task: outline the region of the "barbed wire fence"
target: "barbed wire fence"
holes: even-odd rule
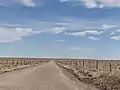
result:
[[[57,61],[66,65],[73,65],[78,67],[79,66],[87,69],[91,69],[92,71],[92,69],[98,71],[104,71],[109,72],[113,72],[115,69],[120,70],[120,61],[115,60],[117,61],[113,60],[59,60]]]

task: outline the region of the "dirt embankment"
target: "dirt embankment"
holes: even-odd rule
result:
[[[120,78],[118,76],[110,74],[111,73],[100,73],[99,71],[99,73],[95,71],[91,71],[83,69],[78,69],[74,67],[75,68],[72,68],[68,66],[66,68],[66,66],[62,64],[58,64],[60,67],[65,69],[69,72],[73,74],[77,79],[84,83],[88,84],[93,85],[99,89],[102,90],[120,90]]]

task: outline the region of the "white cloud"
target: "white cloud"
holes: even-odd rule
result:
[[[85,36],[87,34],[84,32],[79,32],[69,33],[65,32],[65,35],[69,35],[76,36]]]
[[[103,24],[102,29],[103,27],[103,30],[109,29],[117,27],[118,26],[114,25]]]
[[[97,8],[110,7],[120,7],[120,0],[82,0],[80,1],[84,2],[86,7],[90,8],[91,7],[92,8],[97,7]],[[99,1],[99,5],[98,3]]]
[[[93,30],[89,30],[87,31],[83,31],[87,34],[99,35],[103,33],[103,31],[97,31]]]
[[[41,29],[41,30],[45,29],[43,30],[52,31],[50,32],[55,31],[61,31],[63,28],[65,31],[74,32],[82,32],[86,31],[87,34],[87,32],[91,34],[91,33],[95,33],[99,35],[100,34],[105,32],[103,29],[113,28],[112,29],[118,28],[119,24],[119,22],[112,24],[113,23],[113,19],[112,21],[105,20],[105,21],[98,20],[100,21],[98,21],[82,20],[70,18],[66,19],[68,18],[61,18],[60,20],[52,22],[42,21],[41,21],[35,25],[36,27]],[[83,34],[84,36],[84,33],[79,33],[80,35]],[[61,30],[56,30],[59,29]],[[32,26],[31,24],[30,26]],[[104,24],[105,23],[107,24]]]
[[[69,35],[78,36],[86,36],[87,34],[94,35],[99,35],[103,33],[103,31],[90,30],[88,30],[86,31],[78,32],[68,33],[66,31],[65,35]]]
[[[95,0],[98,1],[106,7],[120,7],[120,0]]]
[[[94,0],[81,0],[84,4],[85,6],[89,8],[93,8],[97,7],[96,1]]]
[[[118,40],[116,41],[120,40],[120,36],[114,36],[110,37],[110,39],[114,40]]]
[[[100,38],[96,38],[96,37],[91,36],[89,37],[88,38],[88,39],[93,40],[100,40]]]
[[[35,34],[38,34],[42,32],[38,31],[35,31],[29,28],[10,28],[4,27],[0,27],[0,43],[11,43],[15,41],[21,40],[23,37]]]
[[[35,2],[33,1],[35,0],[20,0],[20,2],[26,6],[31,7],[32,7],[36,6]]]
[[[65,27],[53,27],[49,32],[57,34],[64,32],[66,29]]]
[[[29,28],[34,28],[36,30],[44,31],[45,33],[54,34],[62,34],[76,36],[89,36],[89,35],[93,36],[100,35],[100,36],[105,34],[116,35],[119,30],[118,23],[116,24],[112,24],[111,22],[107,23],[109,22],[93,21],[89,21],[88,19],[88,21],[72,19],[67,20],[65,19],[63,20],[61,19],[57,21],[42,21],[35,23],[30,24],[28,25],[12,24],[6,23],[8,24],[0,24],[0,27],[10,27],[5,29],[7,29],[7,30],[11,28],[15,28],[18,33],[19,31],[19,36],[20,34],[25,35],[29,34],[28,33],[30,34],[34,30]],[[101,29],[104,27],[104,29],[108,28],[113,28],[112,29],[108,30],[110,29],[107,30],[109,31]],[[115,34],[110,34],[110,31],[111,33],[113,29],[113,32],[115,32]],[[20,27],[21,28],[16,28],[16,27]],[[101,26],[102,24],[103,26],[103,27]],[[103,24],[106,23],[108,24]],[[25,27],[27,28],[22,28]],[[111,27],[116,27],[114,28]],[[23,32],[25,33],[22,33]]]
[[[0,0],[0,6],[6,7],[12,4],[12,5],[17,3],[22,4],[28,7],[32,7],[36,6],[36,5],[35,1],[37,0]],[[38,0],[38,1],[39,1],[40,0]],[[41,4],[41,3],[40,2],[40,4]]]
[[[79,3],[77,2],[82,2],[84,5],[85,6],[88,8],[97,8],[110,7],[120,7],[120,0],[65,0],[66,1],[73,1]],[[64,0],[60,0],[63,1],[64,1]]]

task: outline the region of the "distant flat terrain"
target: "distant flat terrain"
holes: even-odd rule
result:
[[[56,64],[54,61],[51,61],[47,63],[42,65],[39,65],[27,68],[19,70],[16,70],[16,71],[3,74],[0,74],[0,90],[97,90],[96,88],[92,88],[88,86],[83,84],[79,84],[79,85],[75,82],[74,82],[70,79],[62,72],[61,68],[57,65]]]

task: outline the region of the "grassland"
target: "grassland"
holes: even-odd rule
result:
[[[56,60],[57,63],[60,67],[65,69],[70,72],[81,81],[87,84],[91,84],[100,89],[101,90],[120,90],[120,61],[118,60],[86,60],[88,59],[84,60],[78,60],[80,59],[75,60],[71,59],[73,60]]]
[[[99,89],[102,90],[120,90],[120,61],[118,60],[101,60],[79,59],[62,59],[42,58],[0,58],[0,72],[1,74],[7,72],[24,68],[34,66],[36,65],[45,63],[50,61],[53,60],[57,63],[57,65],[66,70],[72,74],[81,82],[88,84],[93,85]]]
[[[49,61],[49,59],[45,59],[33,58],[0,58],[0,74],[11,71],[24,68],[36,65],[45,63]]]

